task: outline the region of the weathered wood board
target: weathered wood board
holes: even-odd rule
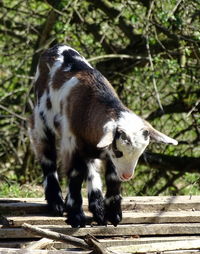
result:
[[[123,210],[140,211],[146,212],[155,211],[177,211],[181,210],[188,211],[197,210],[195,211],[200,211],[200,196],[165,196],[161,197],[124,197],[122,202],[122,206]],[[16,198],[12,198],[8,199],[0,198],[0,214],[39,214],[47,212],[47,207],[44,199],[40,198],[39,199],[33,198],[21,198],[23,199]],[[87,200],[83,198],[83,206],[84,212],[88,210]]]
[[[21,248],[29,244],[37,241],[41,238],[26,231],[21,227],[23,223],[27,223],[57,232],[66,234],[72,236],[81,237],[90,234],[98,238],[100,243],[109,250],[110,253],[152,253],[161,252],[165,254],[180,253],[200,253],[200,196],[176,196],[172,197],[128,197],[124,198],[122,203],[123,213],[123,221],[116,227],[111,225],[105,226],[97,226],[92,220],[91,214],[88,211],[88,206],[86,198],[83,202],[83,207],[87,217],[87,227],[75,229],[67,225],[65,217],[55,217],[48,215],[47,206],[44,199],[27,198],[19,199],[6,199],[0,198],[0,253],[24,253],[37,254],[48,253],[53,254],[90,253],[90,251],[81,251],[75,248],[71,249],[73,245],[56,242],[49,244],[49,250],[28,250]]]
[[[200,211],[181,211],[175,212],[177,211],[159,212],[147,212],[149,213],[142,212],[138,212],[124,211],[123,214],[123,219],[121,223],[124,224],[134,224],[149,223],[147,224],[154,223],[185,223],[189,222],[192,223],[196,223],[200,222]],[[19,227],[24,223],[29,223],[33,225],[66,225],[66,218],[64,217],[55,217],[45,214],[43,215],[35,215],[13,216],[6,216],[7,222],[8,223],[13,227]],[[91,215],[88,213],[86,213],[87,217],[87,224],[90,224],[92,221]]]
[[[92,226],[87,226],[83,228],[74,229],[67,225],[41,225],[40,228],[51,230],[56,232],[74,236],[84,236],[88,234],[92,234],[92,235],[100,237],[106,236],[133,236],[137,235],[142,236],[150,235],[148,236],[157,235],[189,235],[200,234],[200,223],[165,223],[167,224],[161,223],[163,224],[136,224],[118,225],[116,228],[111,225],[107,226],[98,226],[90,227]],[[20,228],[0,228],[0,239],[13,238],[38,238],[37,236],[27,233],[24,229]]]
[[[112,251],[112,252],[117,254],[124,253],[140,253],[155,252],[172,251],[176,250],[176,251],[188,249],[188,250],[192,250],[196,249],[199,250],[200,248],[200,241],[198,240],[187,240],[183,241],[171,242],[159,243],[150,244],[136,245],[123,246],[115,247],[109,247],[108,250]]]
[[[70,250],[72,251],[68,250],[32,250],[20,249],[4,248],[0,248],[0,253],[3,254],[88,254],[92,252],[90,251],[78,251]]]

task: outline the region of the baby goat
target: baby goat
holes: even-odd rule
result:
[[[69,223],[72,227],[85,227],[85,217],[82,208],[81,188],[83,181],[87,181],[89,208],[98,224],[105,225],[109,221],[115,226],[122,220],[120,188],[121,182],[131,180],[138,160],[151,140],[168,144],[176,145],[177,141],[156,130],[147,122],[132,112],[123,105],[110,83],[100,72],[95,69],[73,48],[63,45],[57,45],[43,52],[40,58],[35,79],[35,87],[36,105],[30,123],[30,133],[35,152],[43,170],[45,195],[50,210],[57,215],[62,215],[66,209]],[[66,170],[68,177],[68,194],[64,203],[58,179],[56,165],[57,156],[56,149],[56,135],[59,136],[62,165]],[[102,193],[102,183],[98,172],[99,164],[99,159],[104,163],[106,184],[107,188],[104,199]]]

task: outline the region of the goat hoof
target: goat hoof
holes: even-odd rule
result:
[[[119,224],[122,219],[121,202],[121,197],[118,195],[106,199],[105,202],[105,220],[111,222],[115,227]]]
[[[89,206],[89,210],[91,211],[93,215],[93,219],[99,224],[97,225],[105,225],[106,223],[104,219],[105,215],[104,202],[103,197],[98,197],[100,198],[96,199],[92,202],[90,202]]]
[[[48,201],[48,208],[51,213],[55,216],[62,216],[64,211],[64,204],[63,200],[59,197],[57,197],[57,199],[53,201],[51,200],[52,201]]]
[[[122,215],[121,212],[117,213],[115,211],[115,215],[114,213],[109,213],[111,212],[107,213],[106,212],[105,219],[106,217],[106,221],[112,222],[110,223],[115,226],[115,227],[119,224],[122,219]]]
[[[72,211],[68,212],[67,217],[66,223],[70,224],[72,226],[70,227],[76,228],[85,227],[86,223],[86,219],[84,214],[82,210],[78,211]]]

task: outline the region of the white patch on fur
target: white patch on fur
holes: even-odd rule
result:
[[[75,169],[71,172],[70,177],[73,177],[71,178],[78,176],[78,171]]]
[[[39,67],[38,65],[36,71],[35,75],[34,82],[36,82],[40,75],[40,72]]]
[[[63,56],[59,56],[55,61],[52,67],[51,67],[49,75],[50,75],[50,80],[49,85],[51,85],[53,78],[58,69],[60,69],[61,65],[62,66],[64,59],[64,57]]]
[[[44,93],[40,99],[40,101],[39,106],[36,106],[35,118],[35,125],[38,130],[38,132],[44,136],[45,135],[44,131],[42,131],[44,128],[44,124],[40,116],[40,112],[44,112],[43,113],[45,117],[45,123],[53,132],[57,132],[56,131],[54,123],[55,117],[59,115],[60,121],[59,121],[62,125],[62,119],[66,118],[68,116],[65,116],[61,117],[60,113],[61,109],[60,106],[62,101],[65,102],[64,107],[66,107],[67,102],[67,98],[70,93],[71,89],[80,81],[75,77],[72,77],[72,78],[64,83],[61,88],[56,90],[51,88],[50,89],[49,95],[47,95],[47,92],[44,92]],[[52,107],[49,111],[46,106],[46,103],[48,96],[52,104]],[[65,133],[69,129],[68,125],[67,125],[64,120],[65,128],[64,126]]]
[[[124,130],[124,132],[129,136],[133,136],[131,135],[135,134],[142,129],[146,127],[145,126],[144,121],[140,117],[135,114],[131,112],[121,112],[121,114],[117,124],[120,129]]]
[[[88,195],[90,195],[92,191],[100,190],[101,192],[102,188],[102,183],[100,175],[98,172],[98,171],[100,167],[100,160],[96,159],[94,161],[89,163],[88,166],[88,181],[87,183]]]
[[[33,148],[34,152],[38,158],[40,155],[38,154],[37,147],[39,145],[40,145],[42,138],[43,140],[46,136],[44,130],[44,123],[40,116],[39,111],[39,109],[37,105],[34,110],[34,127],[32,130],[30,127],[29,132],[29,134],[31,138],[31,143],[33,144]]]
[[[65,116],[62,120],[62,130],[61,148],[62,154],[68,153],[68,156],[72,157],[71,156],[76,147],[76,139],[75,137],[70,130],[68,119]]]
[[[54,173],[53,173],[56,179],[58,180],[58,175],[56,170]]]
[[[70,47],[65,45],[63,45],[59,47],[58,50],[58,54],[60,55],[65,51],[70,49],[78,53],[77,51]]]
[[[65,82],[63,84],[59,89],[54,89],[50,87],[50,91],[49,95],[51,100],[52,105],[52,109],[54,112],[54,114],[56,114],[60,113],[60,106],[62,101],[65,101],[63,102],[67,103],[67,98],[69,95],[73,87],[74,88],[79,82],[79,80],[75,77],[73,77],[71,78]],[[67,104],[63,105],[66,106],[66,105]]]
[[[45,119],[45,124],[53,131],[55,131],[54,120],[55,113],[54,112],[52,109],[50,110],[47,109],[46,104],[48,96],[47,93],[48,92],[44,92],[41,98],[40,99],[39,108],[39,112],[43,112]],[[51,101],[51,98],[50,99]]]
[[[86,59],[82,56],[75,56],[75,59],[79,61],[82,61],[83,62],[91,68],[93,69],[93,68]]]
[[[62,47],[61,45],[58,49],[58,54],[62,56],[62,53],[66,50],[71,50],[77,53],[78,55],[79,56],[74,56],[74,59],[78,61],[81,61],[88,65],[89,67],[93,69],[93,68],[85,58],[79,54],[79,52],[72,48],[68,46],[64,45]],[[62,57],[61,60],[62,61],[63,61]]]
[[[58,49],[58,56],[55,61],[53,65],[50,69],[50,74],[49,72],[50,78],[49,86],[51,86],[52,81],[54,76],[58,69],[60,69],[60,68],[62,65],[64,61],[64,56],[62,55],[63,51],[67,50],[70,48],[66,46],[60,46]]]
[[[47,178],[46,176],[43,182],[43,187],[45,191],[47,187]]]
[[[63,69],[63,71],[68,72],[70,71],[72,66],[70,64],[69,66]]]
[[[113,163],[116,169],[116,172],[120,180],[125,181],[130,180],[128,179],[124,179],[122,174],[126,174],[133,175],[136,166],[139,158],[149,143],[149,138],[145,139],[143,132],[146,128],[144,121],[138,116],[131,112],[122,112],[117,124],[117,128],[122,131],[126,133],[127,137],[131,140],[131,144],[129,144],[124,140],[120,138],[116,140],[116,143],[117,149],[123,153],[123,156],[119,158],[116,158],[111,148],[108,152]]]
[[[60,110],[60,104],[63,100],[63,108],[66,109],[67,107],[67,98],[70,94],[72,88],[76,86],[79,82],[79,81],[76,77],[72,77],[70,80],[66,81],[58,91],[56,89],[56,91],[52,89],[52,92],[50,89],[50,93],[52,93],[51,98],[52,96],[52,106],[54,110],[54,114],[56,115]],[[67,152],[70,157],[76,146],[76,141],[75,137],[70,130],[69,121],[67,116],[67,112],[62,113],[64,114],[61,119],[61,137],[62,135],[61,144],[61,151],[63,151]]]
[[[48,177],[51,175],[53,175],[58,182],[58,175],[56,170],[55,172],[48,174],[45,178],[43,182],[43,186],[45,190],[46,190],[48,182]],[[61,198],[62,196],[62,194],[60,193]]]

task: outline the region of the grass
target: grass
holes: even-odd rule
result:
[[[44,192],[42,184],[32,183],[23,184],[19,184],[16,180],[12,180],[6,177],[2,178],[1,176],[0,181],[0,198],[35,198],[44,197]],[[159,195],[200,195],[200,179],[199,174],[192,173],[185,173],[181,178],[176,180],[173,186],[169,187],[162,193]],[[140,193],[140,191],[145,184],[148,180],[142,175],[136,172],[136,177],[131,181],[127,183],[122,183],[122,196],[126,196],[143,195],[147,196],[152,195],[154,196],[157,190],[161,188],[166,182],[166,179],[160,179],[159,183],[147,190],[147,193]],[[66,191],[67,181],[61,181],[61,184],[63,192],[63,197],[67,196],[66,195]],[[83,184],[82,193],[83,197],[87,197],[86,184]],[[103,184],[104,188],[103,189],[104,193],[106,191],[104,178],[102,176]]]
[[[18,197],[25,198],[30,198],[43,197],[43,187],[35,184],[26,184],[20,185],[19,183],[12,181],[13,182],[8,182],[0,181],[0,198],[20,198]]]

